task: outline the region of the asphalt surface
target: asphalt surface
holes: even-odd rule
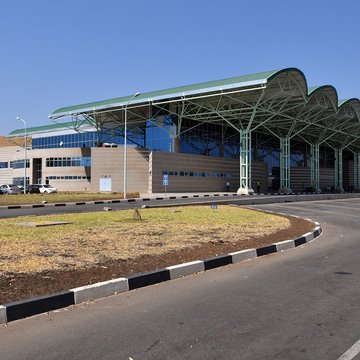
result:
[[[53,204],[49,204],[43,205],[39,203],[34,206],[43,206],[41,207],[33,207],[33,205],[26,205],[19,208],[0,207],[0,218],[7,218],[25,216],[39,216],[44,215],[68,213],[91,212],[102,211],[106,208],[111,208],[111,210],[122,210],[140,208],[143,206],[153,207],[162,206],[170,206],[192,204],[210,204],[216,202],[223,202],[230,203],[234,201],[234,198],[223,196],[216,197],[186,198],[187,199],[179,198],[175,199],[163,198],[160,200],[152,199],[145,201],[139,199],[129,202],[120,202],[114,203],[106,201],[98,201],[99,203],[90,202],[77,205],[75,203]]]
[[[337,359],[360,339],[360,268],[359,264],[360,248],[359,221],[360,199],[256,205],[259,208],[303,216],[322,223],[323,234],[312,243],[290,250],[145,288],[22,320],[16,321],[0,327],[0,356],[2,360],[13,359],[219,359]]]
[[[174,206],[203,204],[207,205],[215,203],[219,203],[245,205],[294,202],[332,199],[341,198],[358,198],[360,195],[355,193],[341,194],[302,194],[280,195],[263,195],[241,196],[233,196],[237,194],[230,193],[225,195],[221,193],[214,197],[214,194],[186,194],[174,196],[159,193],[157,197],[153,197],[123,200],[98,201],[74,203],[43,204],[40,202],[30,205],[14,206],[0,206],[0,218],[6,218],[26,216],[37,216],[55,214],[103,211],[105,207],[115,211],[145,207],[155,207]]]

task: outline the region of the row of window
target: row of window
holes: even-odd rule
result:
[[[97,139],[97,134],[94,132],[86,132],[82,133],[76,133],[65,135],[52,136],[39,138],[33,138],[32,143],[32,149],[55,148],[60,148],[64,147],[69,148],[74,147],[92,147],[96,145]]]
[[[90,167],[91,165],[91,158],[89,157],[55,157],[51,158],[46,158],[46,167],[68,167],[81,166],[85,166]]]
[[[12,182],[14,185],[23,186],[24,184],[24,177],[14,177]],[[29,185],[29,181],[30,181],[29,177],[26,177],[26,184]]]
[[[90,181],[91,179],[91,177],[83,176],[48,176],[47,175],[46,180],[86,180]]]
[[[164,171],[163,170],[162,175],[177,176],[181,176],[200,177],[216,177],[225,178],[229,179],[232,178],[232,173],[219,173],[199,172],[195,172],[177,171]]]
[[[57,148],[93,147],[99,146],[104,143],[114,143],[120,145],[124,144],[124,134],[123,129],[114,129],[108,130],[104,129],[98,132],[94,131],[87,131],[85,132],[51,136],[32,139],[32,149]],[[171,116],[165,116],[158,119],[153,119],[149,120],[141,127],[127,128],[127,141],[140,147],[147,147],[153,150],[172,151],[172,139],[176,133],[176,127],[173,123]]]
[[[0,168],[8,168],[9,165],[8,162],[0,162]]]
[[[10,161],[10,168],[17,169],[24,168],[24,159],[20,159],[22,160],[18,160]],[[29,159],[26,159],[26,168],[28,168],[30,167],[30,163]]]

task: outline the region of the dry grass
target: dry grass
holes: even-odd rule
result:
[[[0,206],[12,205],[25,204],[38,204],[44,201],[51,203],[77,202],[90,201],[102,200],[119,199],[123,199],[123,193],[71,193],[61,192],[54,194],[30,194],[4,195],[0,195]],[[139,193],[127,193],[127,198],[139,198]]]
[[[174,250],[198,246],[211,241],[222,241],[226,243],[245,242],[253,238],[274,233],[289,226],[289,220],[279,216],[224,205],[214,209],[204,206],[157,209],[140,209],[142,220],[137,220],[133,218],[134,210],[107,212],[53,215],[49,216],[4,219],[0,219],[0,275],[12,273],[33,273],[50,270],[69,269],[78,269],[103,263],[107,260],[124,260],[137,257],[145,254],[150,255],[160,254]],[[15,224],[25,221],[29,222],[50,221],[69,221],[73,224],[48,227],[22,227]]]

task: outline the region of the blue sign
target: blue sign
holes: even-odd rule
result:
[[[164,174],[163,177],[163,185],[166,186],[169,184],[168,175],[169,174]]]

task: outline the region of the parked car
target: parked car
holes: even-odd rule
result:
[[[26,189],[26,193],[34,194],[35,193],[40,193],[39,185],[34,185],[30,184],[32,185],[27,185]]]
[[[46,194],[55,193],[57,192],[57,188],[54,187],[49,184],[32,184],[27,187],[27,192],[32,194],[37,193]]]
[[[21,193],[21,189],[15,185],[11,184],[2,184],[4,185],[0,185],[0,194],[2,195],[19,194]]]

